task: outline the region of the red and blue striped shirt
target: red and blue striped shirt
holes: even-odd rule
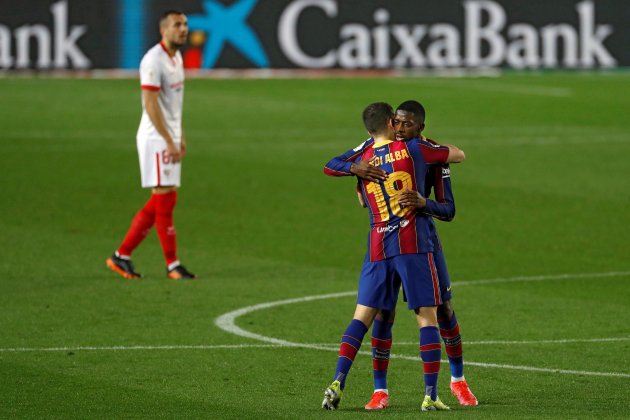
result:
[[[448,147],[430,143],[423,139],[413,139],[406,141],[398,141],[375,144],[373,139],[369,139],[358,147],[332,159],[325,165],[324,172],[331,176],[351,176],[350,168],[352,164],[361,160],[366,160],[388,173],[388,179],[377,183],[362,179],[359,180],[360,193],[369,210],[370,218],[370,231],[368,239],[368,251],[370,261],[379,261],[396,255],[431,252],[434,248],[430,216],[423,212],[400,206],[398,196],[401,191],[408,189],[418,191],[424,198],[425,194],[427,172],[430,164],[443,164],[447,162],[449,151]]]

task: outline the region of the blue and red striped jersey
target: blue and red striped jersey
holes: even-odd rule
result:
[[[370,220],[370,232],[368,238],[368,250],[370,261],[379,261],[396,255],[429,252],[433,251],[430,226],[431,220],[430,216],[414,209],[401,207],[398,201],[398,195],[402,190],[409,189],[418,191],[422,196],[426,196],[426,177],[430,164],[445,164],[448,158],[449,151],[447,147],[429,143],[423,139],[415,139],[375,144],[373,139],[369,139],[358,147],[332,159],[325,165],[324,172],[331,176],[351,176],[350,169],[352,163],[365,160],[388,172],[388,179],[377,183],[361,179],[359,181],[360,193],[369,210]]]

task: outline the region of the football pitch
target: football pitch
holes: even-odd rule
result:
[[[141,189],[134,137],[141,113],[137,80],[0,79],[0,142],[4,183],[0,205],[0,418],[400,418],[427,416],[470,418],[623,418],[630,412],[630,131],[630,73],[594,74],[508,74],[497,78],[427,78],[284,80],[187,80],[184,121],[189,146],[175,215],[180,259],[200,278],[194,282],[167,281],[157,235],[154,230],[132,256],[142,281],[122,280],[105,267],[105,259],[115,250],[148,193]],[[453,303],[462,331],[466,377],[481,405],[462,408],[448,390],[448,363],[441,364],[439,395],[453,410],[447,413],[421,413],[422,370],[418,355],[418,328],[402,300],[399,304],[389,373],[390,409],[372,414],[362,409],[373,391],[369,334],[350,373],[339,411],[323,412],[319,404],[335,370],[339,339],[353,313],[358,275],[366,248],[368,216],[358,205],[352,178],[327,178],[321,171],[326,160],[359,144],[367,137],[359,117],[364,106],[377,100],[397,104],[408,99],[419,99],[428,109],[426,136],[464,148],[468,160],[451,168],[458,215],[451,223],[437,222],[453,283]]]

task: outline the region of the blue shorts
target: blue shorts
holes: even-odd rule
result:
[[[371,262],[367,256],[360,275],[357,300],[357,304],[384,310],[391,310],[395,309],[401,283],[404,289],[409,309],[441,305],[442,301],[438,276],[432,253],[422,253],[420,254],[408,254],[398,255],[381,261]]]
[[[441,296],[443,302],[446,301],[451,300],[452,296],[451,291],[451,287],[450,278],[447,267],[444,255],[441,250],[434,250],[433,257],[439,280]]]

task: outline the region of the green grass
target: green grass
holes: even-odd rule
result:
[[[439,223],[453,282],[454,302],[465,342],[466,375],[481,404],[475,408],[460,408],[448,392],[448,367],[443,365],[439,392],[454,412],[437,415],[477,418],[618,418],[627,416],[630,381],[630,259],[630,196],[628,192],[630,139],[626,110],[630,109],[630,74],[511,74],[498,78],[422,78],[339,80],[188,80],[186,89],[185,122],[189,145],[176,215],[180,257],[201,280],[181,284],[165,280],[161,249],[153,232],[134,254],[135,265],[147,278],[137,282],[119,280],[104,267],[104,260],[118,245],[132,217],[149,195],[140,188],[134,137],[140,114],[138,81],[101,80],[0,79],[0,140],[3,180],[0,208],[0,418],[285,418],[356,417],[418,418],[421,398],[421,368],[417,356],[417,327],[401,303],[394,342],[390,374],[391,408],[382,413],[365,413],[362,408],[371,393],[371,359],[361,354],[353,366],[340,412],[324,414],[319,407],[323,391],[334,371],[337,343],[353,312],[353,296],[274,306],[241,316],[235,322],[246,331],[296,343],[319,344],[331,351],[304,347],[254,347],[266,343],[232,334],[215,327],[214,320],[225,313],[259,303],[354,290],[365,249],[368,217],[357,205],[352,180],[325,178],[321,168],[329,158],[355,146],[366,137],[359,115],[366,103],[383,100],[396,104],[410,98],[418,98],[428,107],[427,136],[463,147],[468,161],[452,169],[458,212],[452,224]],[[566,274],[587,274],[560,279],[465,285],[470,280]],[[491,367],[471,363],[624,374],[618,377]],[[543,340],[619,338],[615,341],[550,343]],[[627,272],[617,276],[589,276],[588,273]]]

